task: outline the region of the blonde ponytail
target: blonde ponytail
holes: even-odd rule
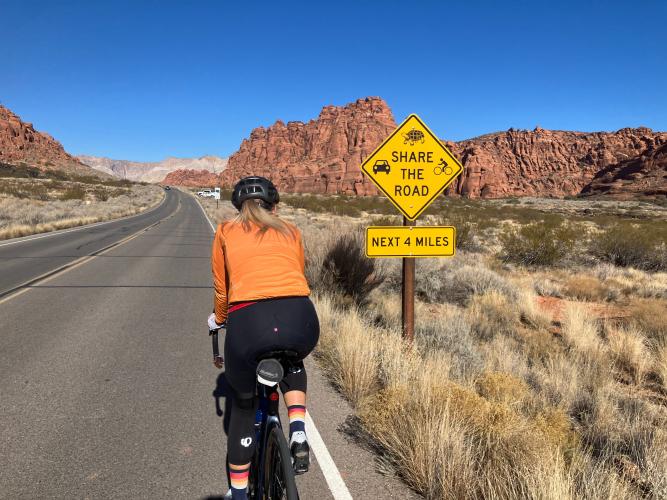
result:
[[[234,222],[240,223],[245,231],[251,231],[251,223],[259,227],[259,237],[263,236],[268,230],[272,229],[289,238],[296,239],[296,231],[294,227],[287,223],[271,212],[261,207],[260,200],[250,199],[243,202],[241,209]]]

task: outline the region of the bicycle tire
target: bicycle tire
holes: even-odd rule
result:
[[[264,475],[264,499],[269,500],[299,500],[295,479],[294,471],[292,467],[291,456],[285,437],[281,428],[276,425],[271,428],[268,438],[265,452]]]

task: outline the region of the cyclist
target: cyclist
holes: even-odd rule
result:
[[[239,213],[235,218],[218,226],[212,247],[212,269],[215,289],[214,312],[208,319],[209,330],[227,326],[224,347],[225,377],[233,392],[232,397],[227,456],[231,485],[231,497],[235,500],[246,500],[249,468],[256,446],[254,424],[258,402],[255,394],[257,358],[268,352],[278,350],[294,350],[303,359],[313,350],[319,338],[319,323],[314,306],[308,297],[310,292],[304,273],[305,267],[303,243],[299,229],[275,215],[280,196],[272,182],[264,177],[252,176],[241,179],[234,188],[231,201]],[[280,384],[288,410],[289,425],[289,443],[295,474],[305,473],[309,466],[309,448],[305,431],[305,418],[307,379],[302,360],[288,373]]]

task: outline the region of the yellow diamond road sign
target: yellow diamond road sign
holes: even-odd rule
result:
[[[364,162],[361,167],[363,171],[409,220],[415,220],[445,189],[463,170],[462,165],[415,114],[411,114]]]

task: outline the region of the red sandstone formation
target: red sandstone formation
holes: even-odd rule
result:
[[[222,185],[230,186],[240,177],[253,174],[269,177],[284,191],[322,193],[373,194],[377,192],[371,181],[362,174],[359,164],[389,135],[396,125],[390,109],[382,99],[375,97],[368,97],[342,107],[328,106],[323,108],[318,118],[307,123],[293,122],[286,124],[280,121],[267,128],[260,127],[253,130],[249,139],[243,141],[238,151],[230,157],[225,171],[220,175]]]
[[[652,173],[634,175],[629,183],[615,181],[614,187],[604,191],[613,194],[623,192],[638,194],[665,192],[664,163],[656,152],[667,141],[667,133],[654,132],[647,128],[623,129],[616,132],[599,132],[591,133],[545,130],[538,127],[534,131],[512,130],[490,134],[455,143],[445,142],[464,165],[464,172],[448,190],[447,194],[491,198],[514,196],[558,197],[579,194],[590,184],[589,192],[603,192],[601,172],[614,175],[606,170],[619,165],[619,176],[628,170],[623,164],[656,155],[649,169]],[[376,194],[375,186],[361,173],[360,164],[390,133],[396,126],[390,109],[381,98],[368,97],[342,107],[326,106],[318,118],[307,123],[279,121],[267,128],[257,127],[229,160],[226,170],[219,177],[219,185],[230,186],[239,178],[251,174],[269,177],[284,191],[317,193]],[[647,188],[631,187],[640,175]]]
[[[620,198],[630,198],[638,196],[667,196],[667,141],[658,147],[650,149],[640,156],[612,165],[598,172],[590,184],[585,187],[581,194],[588,195],[605,194]]]
[[[20,118],[4,106],[0,105],[0,163],[19,165],[23,163],[29,166],[44,170],[55,169],[75,174],[101,176],[103,175],[80,162],[66,152],[61,144],[48,134],[36,131],[30,123],[23,122]]]
[[[177,185],[191,187],[214,187],[219,185],[219,179],[217,175],[207,170],[182,169],[171,172],[165,177],[161,184],[168,185]]]
[[[472,197],[542,196],[559,197],[579,194],[601,170],[624,161],[639,157],[667,142],[667,133],[656,133],[647,128],[625,129],[610,133],[604,132],[589,133],[562,131],[553,131],[537,128],[532,131],[511,130],[487,135],[457,143],[447,143],[451,150],[462,162],[465,168],[463,173],[451,188],[450,192]]]

